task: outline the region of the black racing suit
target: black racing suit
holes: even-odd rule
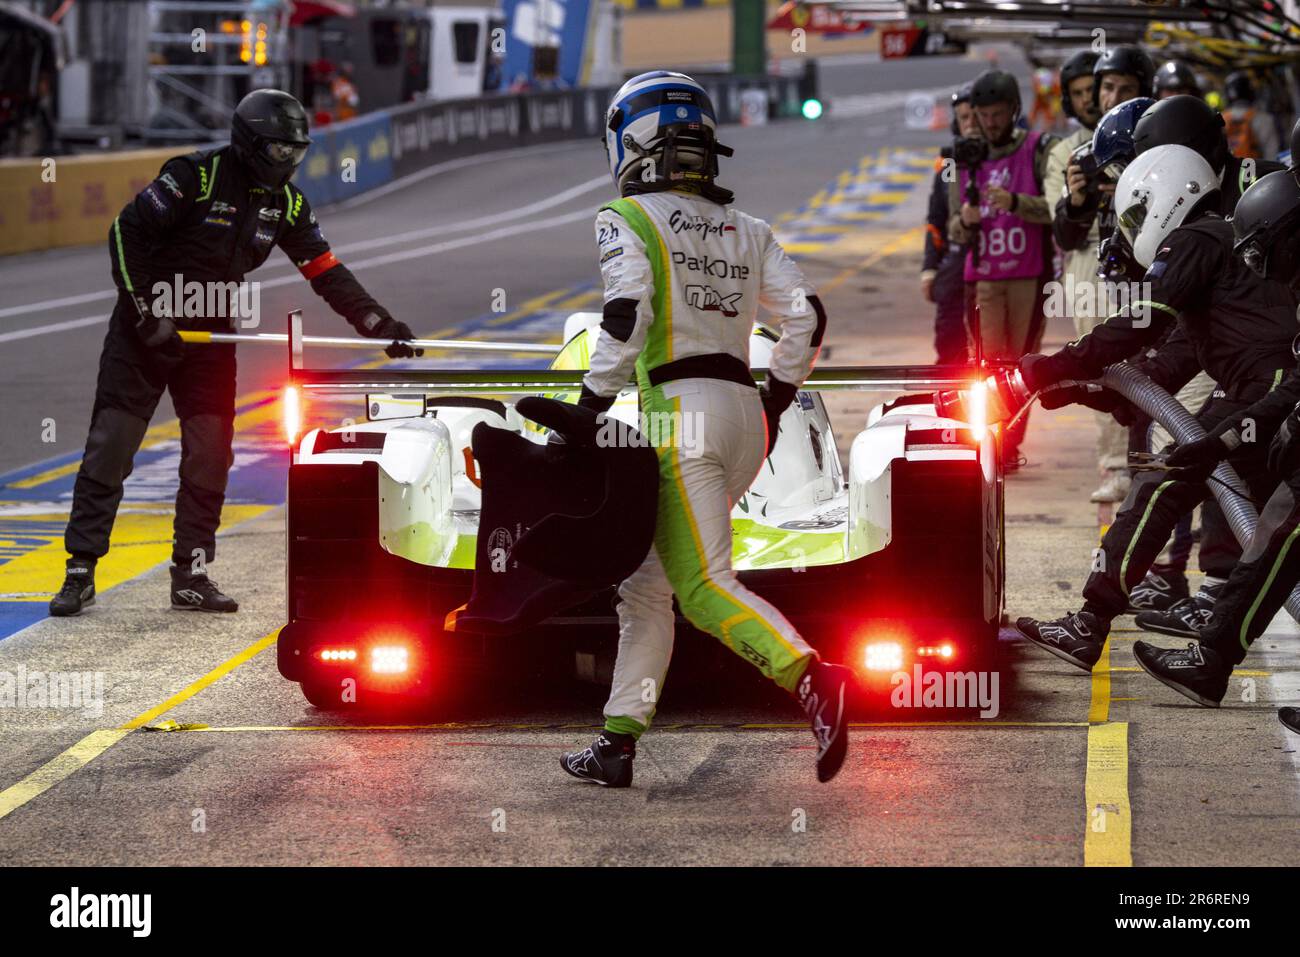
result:
[[[1229,667],[1242,663],[1252,642],[1266,629],[1300,579],[1300,494],[1300,466],[1294,453],[1280,460],[1281,469],[1271,477],[1281,480],[1262,509],[1256,530],[1215,601],[1214,616],[1200,634],[1199,642],[1215,650]],[[1257,443],[1266,445],[1283,420],[1288,420],[1293,448],[1300,440],[1300,368],[1296,368],[1272,392],[1234,417],[1239,432],[1248,422],[1253,425]]]
[[[226,146],[171,159],[162,168],[157,178],[122,209],[109,231],[111,270],[119,294],[102,350],[89,435],[77,478],[64,546],[76,560],[97,559],[108,552],[110,534],[135,455],[164,389],[171,392],[181,426],[181,457],[174,526],[173,562],[194,569],[212,560],[232,455],[236,371],[235,346],[228,344],[147,346],[143,338],[137,296],[154,316],[176,313],[170,291],[178,283],[240,283],[279,245],[311,283],[313,290],[364,334],[382,333],[392,319],[334,256],[303,193],[293,185],[270,191],[251,180]],[[179,329],[231,330],[233,321],[198,307],[170,316]]]
[[[1220,386],[1196,417],[1207,431],[1269,393],[1293,363],[1290,343],[1296,333],[1295,300],[1283,285],[1258,278],[1232,254],[1233,233],[1230,224],[1214,213],[1205,213],[1170,233],[1145,276],[1151,293],[1144,314],[1135,314],[1134,303],[1058,353],[1038,360],[1027,370],[1033,389],[1065,379],[1094,379],[1110,364],[1130,357],[1177,325],[1157,354],[1136,363],[1158,384],[1173,393],[1203,368]],[[1108,621],[1127,609],[1129,589],[1142,580],[1180,518],[1210,495],[1206,483],[1142,471],[1108,531],[1084,589],[1085,609]],[[1234,463],[1258,503],[1263,501],[1275,485],[1264,467],[1266,446],[1257,443]],[[1226,578],[1238,560],[1236,548],[1206,555],[1207,542],[1235,542],[1230,532],[1205,530],[1201,564],[1208,574]]]
[[[933,278],[931,293],[935,306],[934,345],[938,364],[964,363],[968,360],[969,350],[966,321],[968,286],[964,279],[966,248],[964,244],[948,241],[947,224],[949,219],[948,184],[944,178],[945,160],[951,160],[952,147],[943,147],[938,158],[929,198],[922,274]]]

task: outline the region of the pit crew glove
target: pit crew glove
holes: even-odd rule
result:
[[[1189,478],[1206,478],[1221,461],[1229,457],[1243,445],[1240,434],[1232,420],[1228,420],[1215,427],[1209,434],[1195,441],[1181,444],[1167,456],[1166,463],[1170,468],[1179,470]]]
[[[1274,475],[1284,479],[1288,478],[1300,469],[1300,407],[1297,408],[1281,424],[1272,439],[1267,454],[1267,466]]]
[[[1075,383],[1050,386],[1041,392],[1039,401],[1043,408],[1049,410],[1061,408],[1071,404],[1080,404],[1097,411],[1110,414],[1120,426],[1128,427],[1135,421],[1131,404],[1119,394],[1096,383]]]
[[[779,432],[779,421],[782,414],[792,401],[796,393],[796,387],[775,378],[769,373],[765,383],[759,390],[767,426],[767,455],[770,455],[776,443]]]
[[[361,320],[359,328],[363,335],[372,338],[393,340],[389,346],[385,348],[385,353],[392,359],[423,356],[423,349],[414,348],[402,341],[415,339],[416,337],[408,325],[389,316],[370,313]]]
[[[131,297],[137,311],[136,329],[144,345],[154,350],[160,358],[169,363],[178,362],[183,354],[183,343],[171,318],[154,314],[144,296],[136,294]]]
[[[1046,388],[1058,380],[1051,376],[1047,367],[1041,364],[1049,357],[1040,354],[1029,354],[1022,357],[1019,362],[1018,369],[1025,385],[1031,394]]]

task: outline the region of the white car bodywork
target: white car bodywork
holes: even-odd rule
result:
[[[782,417],[777,445],[751,487],[733,509],[734,565],[738,570],[781,568],[799,570],[808,566],[842,564],[884,550],[899,532],[893,518],[894,472],[898,462],[983,461],[985,566],[1000,562],[1000,504],[994,437],[985,434],[972,444],[966,424],[937,416],[931,402],[877,406],[850,445],[846,476],[821,394],[802,390]],[[471,445],[472,429],[482,421],[544,443],[545,433],[516,413],[511,397],[447,405],[430,396],[427,412],[419,401],[372,395],[367,399],[370,421],[328,431],[316,429],[302,438],[297,465],[377,462],[380,541],[386,551],[419,564],[447,568],[473,568],[480,496]],[[599,313],[577,313],[565,323],[565,347],[553,368],[585,368],[590,349],[601,332]],[[621,393],[609,415],[635,425],[639,410],[634,386]],[[752,339],[751,366],[765,369],[774,339],[766,330],[757,329]],[[986,618],[999,598],[996,567],[986,567]]]

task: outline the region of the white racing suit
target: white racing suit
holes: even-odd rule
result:
[[[821,306],[803,275],[761,220],[695,195],[661,192],[616,200],[600,209],[595,223],[605,290],[604,320],[583,386],[598,397],[615,397],[636,371],[644,430],[660,457],[660,483],[655,543],[641,567],[618,588],[619,646],[611,694],[605,708],[606,730],[640,736],[652,718],[670,661],[674,634],[673,594],[690,623],[718,638],[784,688],[791,691],[816,655],[781,613],[740,584],[732,568],[731,508],[749,487],[765,460],[767,435],[762,401],[748,370],[750,338],[760,303],[772,314],[765,322],[781,332],[771,357],[770,377],[800,387],[814,363],[825,322]]]

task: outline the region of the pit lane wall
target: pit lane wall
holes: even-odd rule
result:
[[[615,88],[595,87],[576,90],[514,94],[466,100],[410,104],[312,130],[314,144],[295,180],[315,207],[340,202],[445,161],[503,149],[574,139],[596,139],[602,134],[603,112]],[[197,147],[183,146],[94,155],[0,160],[0,255],[103,242],[112,221],[122,207],[154,178],[166,159]],[[730,77],[702,77],[722,124],[742,122],[742,92],[762,89],[767,95],[769,119],[797,117],[804,97],[815,95],[815,71],[803,76]]]

